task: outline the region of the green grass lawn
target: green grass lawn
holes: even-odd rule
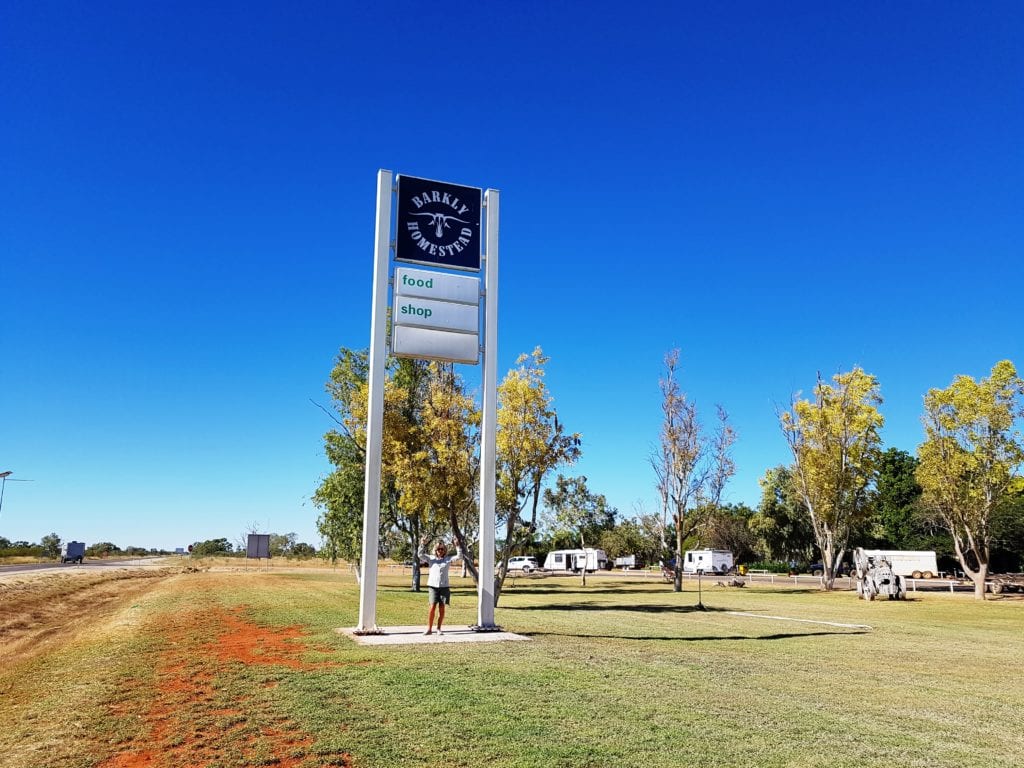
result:
[[[596,577],[584,588],[574,579],[521,580],[503,594],[495,618],[505,629],[529,636],[531,642],[366,647],[334,632],[357,621],[358,589],[350,578],[326,571],[302,573],[190,574],[173,578],[127,609],[123,632],[82,638],[69,647],[0,675],[0,692],[31,689],[15,727],[23,738],[46,731],[38,722],[57,710],[59,699],[38,682],[59,667],[84,677],[91,701],[81,727],[93,735],[87,760],[37,764],[96,765],[139,726],[138,710],[152,691],[155,664],[143,660],[177,642],[158,632],[164,617],[186,610],[231,610],[269,628],[300,627],[306,668],[214,664],[195,652],[195,671],[210,678],[208,711],[231,711],[231,717],[265,724],[285,720],[310,737],[310,743],[294,749],[303,766],[350,763],[359,766],[710,766],[714,767],[860,765],[1009,768],[1024,765],[1024,678],[1018,669],[1024,647],[1024,602],[1004,599],[979,603],[964,595],[920,594],[907,602],[861,602],[852,593],[763,587],[704,589],[705,611],[697,611],[694,587],[678,595],[662,582]],[[404,580],[381,579],[377,622],[383,626],[425,622],[426,595],[410,593]],[[470,583],[455,580],[448,624],[473,624],[477,597]],[[273,756],[248,757],[203,765],[275,765]],[[98,706],[107,699],[121,702],[113,709]],[[130,680],[130,693],[111,681]],[[810,622],[868,625],[867,629]],[[13,715],[0,704],[0,719]]]

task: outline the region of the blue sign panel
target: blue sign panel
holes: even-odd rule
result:
[[[481,229],[482,189],[462,186],[407,176],[398,176],[398,203],[395,260],[479,272],[481,263]]]

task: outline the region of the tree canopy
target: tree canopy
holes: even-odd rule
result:
[[[706,515],[717,509],[725,485],[736,471],[731,452],[736,436],[722,407],[717,408],[719,425],[712,435],[705,432],[697,416],[696,404],[687,398],[678,381],[679,349],[674,349],[665,355],[665,372],[660,381],[662,418],[658,448],[650,460],[657,478],[657,486],[666,520],[671,517],[675,530],[675,574],[673,586],[675,591],[682,591],[682,555],[684,544],[707,519]]]
[[[922,501],[941,521],[952,537],[955,553],[965,573],[974,581],[976,598],[984,599],[993,535],[992,523],[997,507],[1014,487],[1015,473],[1024,460],[1024,445],[1014,422],[1024,414],[1021,404],[1024,384],[1012,363],[1005,359],[994,366],[989,377],[977,380],[965,375],[956,376],[948,389],[931,389],[925,397],[924,427],[926,440],[919,446],[916,477],[922,488]]]
[[[556,543],[577,544],[582,549],[595,545],[602,532],[615,529],[617,510],[609,505],[604,495],[591,492],[587,486],[587,479],[584,475],[570,478],[560,474],[556,480],[554,489],[546,488],[543,495],[547,512],[546,523],[552,533]],[[582,568],[582,584],[586,585],[586,568]]]
[[[780,414],[780,422],[794,459],[793,474],[804,508],[809,516],[825,572],[824,587],[831,589],[853,527],[867,516],[869,509],[869,492],[876,475],[880,456],[880,429],[885,421],[877,408],[882,402],[877,379],[858,367],[849,372],[836,374],[831,385],[818,378],[812,401],[793,398],[791,409]]]

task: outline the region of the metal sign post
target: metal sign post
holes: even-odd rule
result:
[[[385,373],[387,296],[390,248],[390,231],[393,173],[381,169],[378,174],[371,331],[368,381],[369,395],[367,425],[366,468],[364,487],[364,512],[361,566],[359,622],[356,628],[357,633],[368,634],[381,632],[376,624],[376,600],[379,534],[384,385]]]
[[[485,192],[486,220],[484,355],[482,383],[481,459],[480,464],[480,518],[478,608],[478,621],[475,629],[484,631],[500,629],[494,623],[494,578],[496,463],[497,345],[498,271],[498,242],[500,194],[497,190],[489,189]]]

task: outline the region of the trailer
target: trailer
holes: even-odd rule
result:
[[[935,551],[913,551],[864,549],[864,555],[877,561],[885,560],[890,563],[892,572],[899,576],[917,579],[928,579],[935,578],[939,573],[937,565],[936,555]]]
[[[731,570],[734,564],[732,552],[727,550],[707,549],[693,550],[685,552],[683,560],[683,573],[709,573],[724,574]]]
[[[635,555],[624,556],[616,557],[614,561],[614,566],[626,570],[637,568],[637,559]]]
[[[996,595],[1008,592],[1024,592],[1024,573],[1008,573],[1006,574],[996,574],[989,577],[989,589],[991,593]]]
[[[579,549],[555,550],[548,553],[543,568],[547,571],[564,571],[576,573],[584,569],[591,573],[597,570],[605,570],[609,568],[607,556],[603,550],[593,548]]]
[[[61,563],[76,563],[80,564],[84,561],[85,543],[74,541],[70,541],[63,544],[61,552]]]

